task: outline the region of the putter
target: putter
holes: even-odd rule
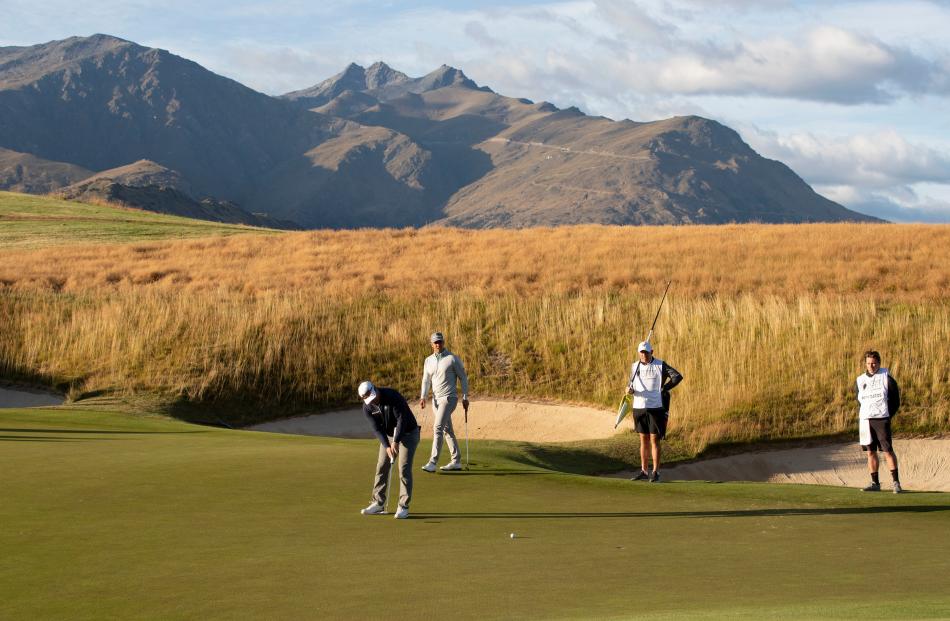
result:
[[[390,471],[387,483],[386,494],[386,499],[385,512],[389,513],[390,498],[391,486],[393,475],[395,468],[395,461],[393,457],[390,457],[390,465],[391,463]]]
[[[468,422],[468,409],[466,406],[464,409],[465,437],[466,443],[466,470],[470,469],[469,468],[469,445]]]
[[[632,407],[632,403],[626,399],[629,395],[625,394],[621,401],[618,411],[618,416],[615,423],[615,430],[620,423]],[[672,281],[668,281],[664,294],[659,305],[654,319],[645,341],[649,342],[651,338],[660,313]],[[638,376],[640,363],[639,357],[633,375],[634,379]],[[638,356],[639,352],[634,353]]]

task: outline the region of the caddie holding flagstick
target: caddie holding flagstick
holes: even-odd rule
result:
[[[683,376],[664,362],[653,357],[653,350],[650,341],[658,319],[672,282],[668,281],[652,324],[645,340],[638,344],[638,360],[631,365],[631,373],[626,392],[621,401],[614,427],[616,429],[628,413],[633,410],[636,430],[640,435],[640,447],[641,471],[630,480],[648,480],[659,483],[660,451],[660,441],[665,437],[670,403],[670,390],[682,381]],[[653,474],[648,474],[646,468],[650,455],[653,460]]]
[[[683,376],[665,362],[653,356],[653,348],[649,341],[644,341],[638,344],[638,360],[632,364],[627,393],[633,397],[632,408],[636,430],[640,436],[640,449],[641,471],[630,480],[648,480],[654,484],[660,481],[660,459],[661,455],[660,442],[666,435],[669,405],[669,392],[683,380]],[[652,457],[653,472],[648,474],[646,470],[648,457]]]

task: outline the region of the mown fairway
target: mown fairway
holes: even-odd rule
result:
[[[49,197],[0,191],[0,248],[32,248],[53,246],[68,243],[115,243],[152,240],[230,235],[245,233],[274,233],[266,229],[204,221],[118,207],[78,203]]]
[[[798,486],[679,483],[653,485],[558,474],[536,466],[526,445],[474,444],[471,473],[418,476],[412,520],[359,516],[367,501],[376,447],[370,442],[321,439],[213,429],[153,418],[66,408],[50,410],[10,410],[0,414],[0,619],[205,618],[651,618],[949,618],[950,495],[920,493],[864,495],[854,490]]]

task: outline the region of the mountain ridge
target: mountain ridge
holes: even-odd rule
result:
[[[310,228],[329,227],[453,225],[515,227],[589,222],[611,224],[672,224],[746,222],[877,221],[821,197],[784,164],[761,157],[731,128],[701,117],[679,117],[650,122],[618,121],[586,115],[575,107],[560,109],[548,103],[504,96],[474,82],[462,70],[446,65],[413,79],[379,60],[366,68],[352,62],[339,73],[308,88],[272,98],[169,52],[106,35],[93,35],[25,47],[0,47],[0,145],[10,157],[0,159],[0,182],[48,190],[76,183],[81,177],[147,160],[178,174],[192,198],[215,201]]]

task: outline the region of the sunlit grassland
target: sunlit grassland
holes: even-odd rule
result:
[[[198,220],[114,206],[79,203],[45,196],[0,192],[0,248],[34,248],[79,243],[120,243],[133,241],[199,237],[256,233],[275,233],[266,229]]]
[[[645,336],[666,280],[674,281],[654,337],[657,354],[687,376],[674,398],[671,439],[689,455],[713,443],[807,437],[853,430],[855,412],[851,391],[865,348],[878,348],[904,389],[905,407],[897,423],[900,431],[928,433],[950,429],[950,369],[945,350],[950,338],[950,227],[837,224],[833,225],[685,227],[581,227],[472,231],[450,229],[325,231],[108,244],[80,243],[35,249],[0,248],[0,375],[63,386],[77,399],[93,394],[142,396],[213,409],[217,418],[237,424],[353,402],[353,386],[366,377],[414,395],[430,331],[443,330],[470,370],[474,396],[533,398],[614,406],[625,385],[635,343]],[[0,219],[0,240],[10,223]],[[87,239],[79,228],[74,241]]]
[[[3,293],[0,308],[11,327],[0,335],[1,374],[71,385],[74,397],[90,392],[153,393],[220,405],[233,423],[276,417],[294,410],[351,402],[355,385],[366,377],[413,395],[418,389],[418,370],[427,351],[426,334],[437,328],[448,333],[450,347],[463,355],[472,379],[473,394],[572,401],[612,406],[623,391],[636,340],[651,320],[659,298],[593,294],[519,297],[510,293],[484,296],[453,292],[431,297],[368,294],[340,300],[303,291],[259,296],[221,291],[194,292],[134,289],[67,294],[41,291]],[[932,432],[950,427],[946,351],[950,336],[950,306],[944,303],[906,305],[816,297],[785,300],[773,296],[702,299],[670,296],[654,340],[658,353],[687,377],[675,395],[671,428],[675,439],[697,452],[712,442],[790,438],[837,433],[854,427],[853,380],[861,368],[861,352],[872,345],[879,348],[904,389],[905,409],[898,422],[904,431]]]
[[[102,246],[90,244],[26,251],[0,250],[0,280],[15,288],[58,288],[77,291],[148,284],[150,288],[225,289],[247,293],[305,291],[343,299],[366,293],[439,295],[447,291],[466,290],[481,297],[509,293],[520,295],[622,293],[637,296],[656,294],[667,280],[675,281],[674,293],[686,297],[778,296],[786,299],[818,295],[908,303],[946,298],[950,283],[950,227],[933,225],[829,224],[825,225],[754,225],[675,227],[614,227],[598,226],[474,231],[451,229],[327,231],[172,240]]]

